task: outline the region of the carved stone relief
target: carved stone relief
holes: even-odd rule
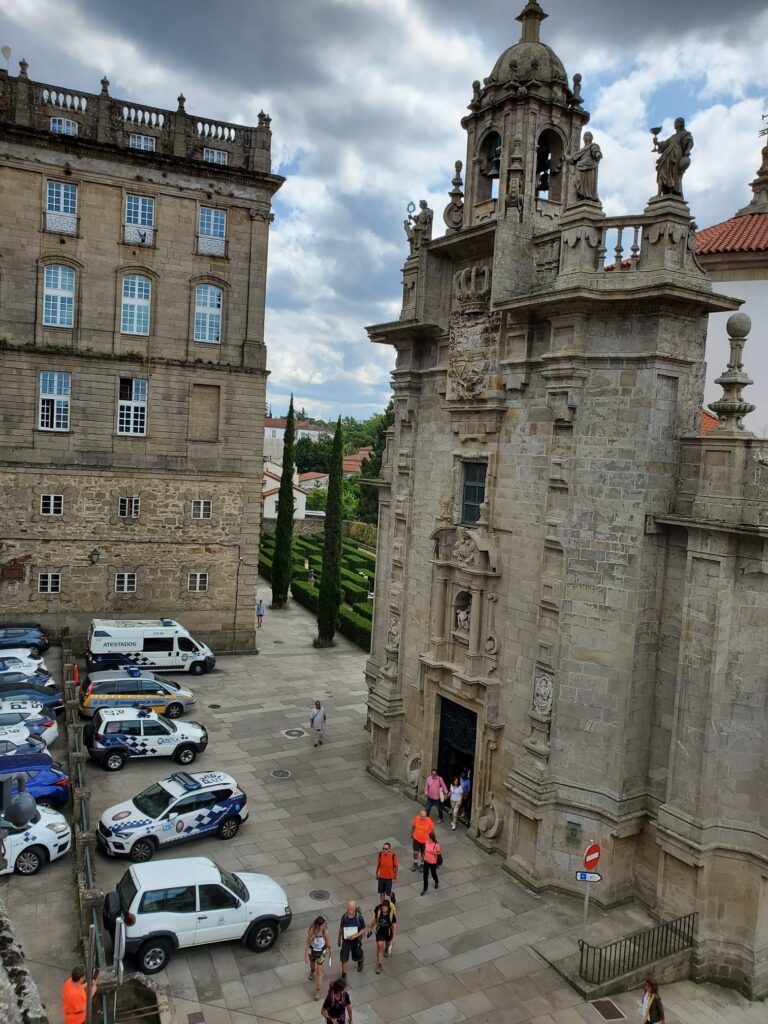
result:
[[[463,565],[470,565],[474,562],[476,553],[476,547],[468,531],[463,529],[458,532],[457,537],[451,549],[451,559]]]
[[[533,708],[534,712],[543,718],[550,718],[553,704],[553,676],[538,669],[534,678]]]

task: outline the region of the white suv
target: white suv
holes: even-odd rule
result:
[[[147,974],[156,973],[166,967],[174,949],[237,939],[243,941],[251,951],[261,952],[272,948],[280,932],[288,928],[293,917],[285,892],[277,882],[263,874],[226,871],[209,858],[199,857],[166,860],[133,865],[123,876],[115,890],[105,896],[103,915],[105,927],[114,936],[116,918],[122,917],[125,923],[125,953],[134,957],[139,970]]]
[[[15,827],[0,815],[0,829],[7,830],[3,840],[5,864],[0,857],[0,874],[15,872],[19,874],[30,875],[37,873],[45,864],[62,856],[70,849],[72,837],[71,829],[64,815],[58,812],[38,805],[36,820],[24,828]]]
[[[128,759],[164,756],[170,756],[180,765],[187,766],[194,762],[198,753],[206,749],[208,742],[207,730],[201,724],[188,721],[172,721],[158,715],[153,711],[128,707],[124,708],[97,709],[91,722],[84,727],[83,739],[90,756],[107,771],[116,771],[122,768]]]

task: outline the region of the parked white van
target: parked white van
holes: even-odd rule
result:
[[[181,624],[171,619],[137,620],[119,620],[93,619],[89,629],[86,660],[89,672],[111,669],[131,664],[144,668],[157,668],[166,671],[188,671],[196,676],[212,670],[215,664],[215,657],[207,645],[193,638]]]

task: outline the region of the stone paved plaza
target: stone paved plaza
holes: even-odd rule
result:
[[[155,982],[169,993],[176,1024],[188,1024],[189,1013],[203,1012],[205,1024],[300,1024],[321,1019],[302,960],[306,925],[319,912],[328,914],[333,940],[344,901],[357,897],[367,918],[375,902],[374,864],[381,841],[391,839],[405,868],[397,888],[400,931],[393,955],[377,978],[373,940],[367,941],[365,972],[349,975],[356,1024],[449,1024],[460,1021],[491,1024],[599,1024],[603,1019],[548,966],[536,949],[557,957],[574,949],[580,926],[580,906],[572,900],[532,896],[502,871],[500,859],[486,855],[462,832],[440,827],[445,859],[439,892],[420,898],[418,876],[409,871],[409,821],[417,809],[415,803],[375,782],[364,771],[366,748],[363,654],[341,637],[334,650],[316,651],[310,645],[316,621],[296,605],[285,613],[267,613],[260,655],[221,658],[215,674],[194,681],[200,704],[193,717],[207,723],[212,742],[195,767],[224,769],[235,775],[249,796],[251,818],[234,841],[204,840],[161,856],[213,855],[228,869],[267,871],[286,887],[295,914],[294,923],[270,953],[256,955],[235,942],[180,952]],[[30,879],[14,877],[1,885],[54,1024],[61,1020],[58,990],[76,955],[68,922],[74,912],[69,858]],[[766,1024],[768,1010],[721,988],[684,983],[667,987],[663,992],[669,1024]],[[134,793],[175,766],[161,761],[130,765],[115,776],[87,767],[96,812]],[[308,737],[287,738],[284,731],[307,726],[309,703],[318,695],[330,711],[325,747],[313,749]],[[645,924],[645,915],[632,909],[593,918],[592,939]],[[99,886],[110,889],[128,865],[98,856]],[[636,992],[615,998],[630,1020],[639,1020]],[[314,887],[331,891],[329,903],[313,903],[308,894]],[[269,774],[278,767],[292,772],[289,781],[275,781]]]

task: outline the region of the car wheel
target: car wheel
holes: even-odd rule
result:
[[[205,666],[204,662],[198,662],[200,661],[192,663],[190,670],[191,674],[197,676],[202,675],[205,671]]]
[[[120,770],[124,766],[126,759],[125,754],[119,751],[115,751],[110,753],[104,758],[102,763],[105,770],[112,772]]]
[[[246,945],[251,951],[260,952],[265,952],[273,947],[278,937],[278,929],[276,924],[271,922],[264,922],[255,925],[248,934],[246,941]]]
[[[168,939],[159,938],[148,940],[140,947],[136,956],[136,963],[138,968],[142,973],[149,974],[157,973],[167,965],[171,957],[172,945]]]
[[[15,872],[22,875],[32,875],[37,873],[46,861],[46,854],[44,848],[39,846],[33,846],[21,851],[17,858],[14,867]]]
[[[84,727],[83,732],[83,741],[84,745],[88,748],[92,745],[93,741],[94,729],[92,722],[88,722]]]
[[[137,863],[145,862],[151,859],[155,851],[155,844],[150,838],[144,838],[136,841],[131,848],[129,856],[132,862]]]
[[[174,755],[174,759],[178,764],[185,765],[189,765],[195,761],[197,754],[196,750],[192,746],[184,745],[177,749]]]
[[[240,827],[240,818],[231,816],[224,819],[218,826],[218,834],[221,839],[228,840],[235,837]]]
[[[177,702],[173,702],[167,706],[164,712],[164,715],[172,719],[180,717],[183,712],[183,705]]]

